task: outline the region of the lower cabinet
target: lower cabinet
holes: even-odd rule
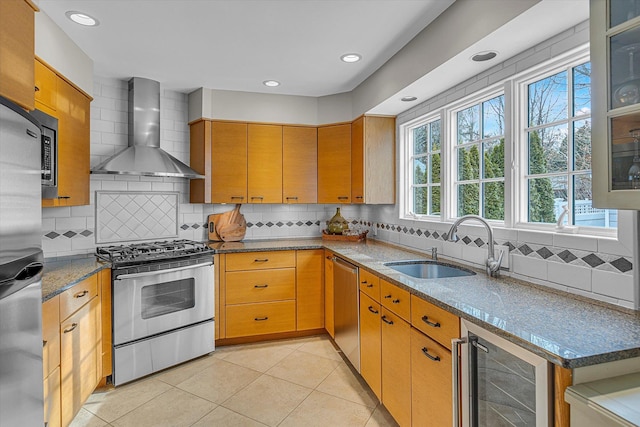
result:
[[[64,426],[69,425],[84,403],[95,389],[99,382],[101,373],[102,347],[100,339],[101,333],[100,310],[100,299],[96,296],[90,300],[61,323],[60,327],[61,339],[61,360],[60,364],[61,378],[61,396],[62,422]]]
[[[43,361],[44,419],[45,424],[50,427],[57,427],[61,425],[61,416],[60,375],[60,338],[59,327],[60,323],[59,314],[59,296],[56,296],[43,303],[42,308],[43,357]]]
[[[333,277],[334,267],[333,260],[334,254],[326,249],[324,252],[324,268],[325,286],[324,303],[325,329],[332,338],[335,338],[334,307],[334,288]]]
[[[410,324],[384,307],[381,310],[381,345],[382,383],[382,402],[400,426],[409,426],[411,422],[411,377]]]
[[[382,400],[382,386],[381,335],[381,309],[380,304],[361,291],[360,294],[360,350],[361,354],[360,369],[360,373],[379,400]]]
[[[431,426],[435,427],[452,425],[452,359],[451,352],[416,329],[411,328],[411,426]]]
[[[314,250],[247,252],[221,255],[218,300],[220,309],[216,316],[216,321],[221,327],[218,338],[239,338],[263,335],[320,329],[324,327],[325,314],[324,299],[324,250]]]

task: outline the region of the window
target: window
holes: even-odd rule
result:
[[[535,223],[556,223],[565,209],[564,223],[570,225],[597,227],[615,227],[617,219],[616,211],[596,209],[592,207],[591,164],[591,101],[590,78],[591,71],[590,62],[564,68],[566,69],[527,84],[526,91],[527,124],[525,128],[526,160],[525,182],[526,202],[526,222]]]
[[[427,123],[420,124],[410,129],[409,165],[407,169],[411,172],[409,179],[410,185],[409,212],[418,215],[440,215],[441,199],[441,121],[437,119]]]
[[[454,185],[457,196],[457,217],[471,214],[479,215],[489,219],[504,221],[504,124],[505,120],[504,109],[504,95],[500,95],[459,111],[455,113],[456,144],[455,149],[455,158],[457,162],[457,173]]]

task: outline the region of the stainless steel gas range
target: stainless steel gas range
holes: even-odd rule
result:
[[[213,253],[206,244],[187,240],[170,241],[101,247],[96,250],[97,256],[112,263],[113,373],[112,381],[116,386],[214,351],[214,276]]]

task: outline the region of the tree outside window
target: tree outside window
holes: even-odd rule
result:
[[[527,221],[535,223],[555,223],[566,207],[569,213],[565,217],[565,224],[598,227],[617,227],[617,211],[592,208],[591,164],[591,101],[590,78],[591,68],[588,62],[561,71],[527,85],[527,104],[528,112],[526,132],[527,138],[527,170],[525,175],[527,196]]]
[[[441,131],[440,120],[436,120],[411,128],[412,139],[412,146],[409,167],[413,172],[410,178],[411,188],[410,206],[408,210],[417,215],[440,215],[441,197]]]
[[[456,138],[457,178],[455,182],[457,197],[457,217],[471,214],[483,216],[484,218],[504,221],[504,95],[500,95],[462,110],[456,113]]]

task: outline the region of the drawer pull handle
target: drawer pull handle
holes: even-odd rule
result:
[[[63,330],[63,334],[64,332],[65,334],[73,331],[79,325],[76,323],[72,323],[71,327],[67,329]]]
[[[79,298],[83,297],[89,293],[89,291],[88,290],[84,290],[80,292],[79,292],[74,295],[74,298]]]
[[[431,360],[437,362],[438,362],[441,360],[439,356],[434,356],[430,355],[427,348],[425,347],[424,347],[420,350],[422,350],[423,354]]]
[[[41,91],[39,90],[41,89],[37,86],[34,86],[35,92]]]
[[[387,324],[392,325],[395,323],[391,320],[387,320],[386,316],[383,315],[381,319],[381,320]]]
[[[254,285],[254,288],[259,288],[263,289],[268,287],[268,284],[263,284],[261,285]]]
[[[390,294],[383,297],[386,299],[388,299],[392,298],[392,295]]]
[[[265,198],[262,196],[251,196],[251,199],[259,199],[261,200]]]
[[[359,199],[363,199],[363,196],[357,196],[354,198]]]
[[[391,303],[398,304],[400,303],[400,300],[398,299],[395,299],[391,301],[393,302]]]
[[[348,200],[349,197],[347,196],[338,196],[337,198],[340,200]]]
[[[331,256],[326,256],[326,259],[332,261],[336,260],[335,259],[335,257]]]
[[[439,322],[434,322],[436,323],[429,321],[429,320],[428,316],[424,315],[422,318],[423,321],[428,325],[432,327],[438,328],[442,326],[441,325]]]
[[[61,199],[69,199],[72,197],[70,196],[59,196],[56,198]]]
[[[244,199],[244,196],[231,196],[232,201],[234,199],[242,199],[240,200]]]
[[[257,317],[253,319],[256,321],[264,321],[268,320],[268,317],[266,316],[264,317]]]
[[[41,341],[43,342],[43,348],[47,345],[47,341],[45,340]]]
[[[367,284],[366,286],[367,288],[371,288],[375,286],[372,284]]]
[[[290,197],[286,197],[287,200],[298,200],[298,197],[297,196],[294,196]]]
[[[267,262],[270,260],[267,258],[263,258],[265,259],[254,259],[254,262]]]
[[[380,311],[378,311],[373,308],[373,306],[369,306],[368,309],[371,313],[376,314],[380,313],[378,312]]]

